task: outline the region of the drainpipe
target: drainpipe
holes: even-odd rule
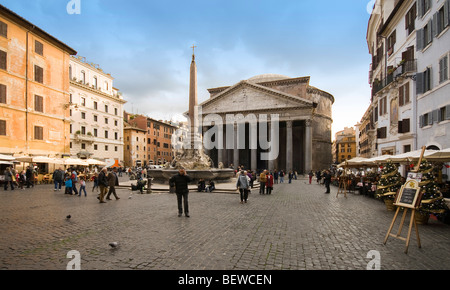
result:
[[[26,62],[25,81],[25,120],[26,124],[25,128],[26,136],[26,148],[25,152],[29,154],[28,133],[28,83],[28,70],[29,56],[28,58],[29,52],[29,33],[33,31],[35,28],[34,24],[31,30],[26,31]]]

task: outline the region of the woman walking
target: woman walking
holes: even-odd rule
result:
[[[247,172],[245,171],[241,171],[240,175],[238,177],[237,181],[236,186],[240,193],[240,199],[241,199],[240,203],[243,204],[244,202],[247,203],[248,196],[248,192],[250,185],[249,177],[247,176]]]

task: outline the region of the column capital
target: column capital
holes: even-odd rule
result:
[[[288,120],[286,121],[286,125],[288,128],[292,128],[293,124],[293,121],[292,120]]]
[[[312,125],[312,120],[310,119],[306,119],[305,122],[305,126],[307,127],[311,127]]]

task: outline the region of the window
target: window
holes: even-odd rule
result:
[[[44,48],[43,44],[37,40],[35,40],[35,52],[40,55],[43,56]]]
[[[382,139],[387,138],[387,127],[380,127],[382,128],[378,128],[377,131],[377,137],[378,139]]]
[[[81,119],[86,119],[86,113],[85,112],[81,112]]]
[[[118,121],[116,120],[114,120],[114,125],[117,126],[118,126]]]
[[[72,134],[72,130],[73,132],[72,127],[73,127],[71,123],[70,125],[70,134]]]
[[[93,103],[93,106],[96,111],[98,107],[98,104],[95,100]]]
[[[85,150],[86,148],[86,144],[84,143],[81,144],[81,149]]]
[[[417,31],[416,42],[417,51],[423,50],[426,47],[432,42],[433,38],[433,23],[431,18],[426,25],[421,29]]]
[[[6,136],[6,121],[4,120],[0,120],[0,136]]]
[[[86,106],[86,98],[85,97],[81,97],[81,104],[82,106]]]
[[[98,120],[98,116],[96,115],[93,116],[94,122],[97,122]]]
[[[0,50],[0,69],[7,70],[7,53],[4,51]]]
[[[96,90],[98,87],[98,81],[96,76],[94,76],[93,81],[93,86]]]
[[[86,82],[86,73],[83,71],[81,71],[81,80],[82,84],[85,84]]]
[[[37,140],[44,140],[43,135],[43,127],[37,126],[35,126],[34,129],[34,139]]]
[[[98,130],[99,129],[95,128],[94,127],[93,132],[94,137],[97,137],[98,135]]]
[[[104,84],[104,88],[107,92],[109,90],[109,86],[107,81],[106,80]]]
[[[380,116],[381,116],[387,113],[387,97],[382,97],[384,98],[380,99],[379,110]]]
[[[40,67],[36,65],[34,66],[35,70],[35,81],[41,83],[43,83],[43,68]]]
[[[108,124],[108,118],[104,118],[105,124]]]
[[[415,29],[415,22],[417,11],[417,7],[415,2],[414,4],[411,8],[407,13],[405,17],[405,29],[407,30],[407,34],[410,35]]]
[[[118,146],[115,146],[115,150],[117,153],[118,149]]]
[[[6,104],[7,102],[7,89],[6,85],[0,84],[0,103]]]
[[[434,36],[438,36],[450,23],[449,18],[449,6],[450,1],[445,1],[444,6],[439,9],[433,17],[434,27]]]
[[[404,145],[403,148],[403,152],[406,153],[410,152],[411,150],[411,145]]]
[[[108,113],[108,105],[105,105],[105,112]]]
[[[118,140],[118,132],[113,133],[115,134],[115,140]]]
[[[443,83],[444,81],[448,80],[448,67],[449,69],[448,62],[448,55],[445,56],[439,60],[439,83]]]
[[[34,110],[38,112],[42,112],[44,111],[43,108],[43,97],[41,96],[35,95],[34,102]]]
[[[389,37],[388,36],[387,42],[388,56],[390,56],[394,51],[394,46],[396,42],[396,31],[395,29]]]
[[[446,120],[450,120],[450,105],[446,105],[448,106],[441,107],[439,110],[438,115],[438,122],[440,122]]]
[[[105,145],[105,151],[108,151],[108,145]]]
[[[108,138],[108,132],[109,131],[105,130],[105,138]]]
[[[98,150],[98,145],[96,144],[94,144],[94,149],[95,151]]]
[[[398,122],[398,133],[409,133],[410,131],[410,119],[405,119]]]
[[[409,82],[399,87],[399,106],[402,106],[407,104],[410,102],[409,89]]]
[[[424,92],[431,90],[432,86],[431,78],[432,74],[431,72],[431,68],[427,68],[427,69],[424,73]]]
[[[118,115],[118,109],[116,108],[114,108],[114,111],[115,115]]]
[[[2,36],[6,38],[7,38],[8,25],[5,23],[1,21],[0,22],[0,36]]]
[[[422,94],[432,89],[432,79],[431,74],[432,76],[432,70],[430,66],[427,70],[421,73],[417,73],[416,78],[416,93],[417,95]]]
[[[86,127],[85,126],[81,126],[81,134],[84,135],[86,134]]]
[[[72,66],[69,66],[69,80],[72,80]]]
[[[432,4],[432,0],[419,0],[417,1],[418,9],[418,13],[420,17],[423,17],[430,9]]]

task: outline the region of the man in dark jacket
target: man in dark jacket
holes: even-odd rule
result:
[[[331,175],[330,171],[326,170],[324,177],[324,182],[327,190],[326,193],[330,193],[330,187],[331,179]]]
[[[105,203],[104,199],[108,189],[108,183],[107,174],[107,169],[108,168],[104,167],[99,174],[98,179],[98,183],[100,190],[99,202],[101,203]]]
[[[192,181],[190,177],[186,175],[186,171],[184,169],[180,169],[178,174],[170,178],[169,183],[171,187],[175,186],[175,191],[177,196],[178,208],[178,216],[181,217],[183,210],[183,206],[182,199],[184,202],[184,212],[186,217],[190,217],[189,214],[188,197],[189,191],[188,186],[191,181]]]
[[[59,168],[55,170],[53,174],[54,185],[54,191],[61,190],[61,188],[64,178],[64,173],[61,168]]]

